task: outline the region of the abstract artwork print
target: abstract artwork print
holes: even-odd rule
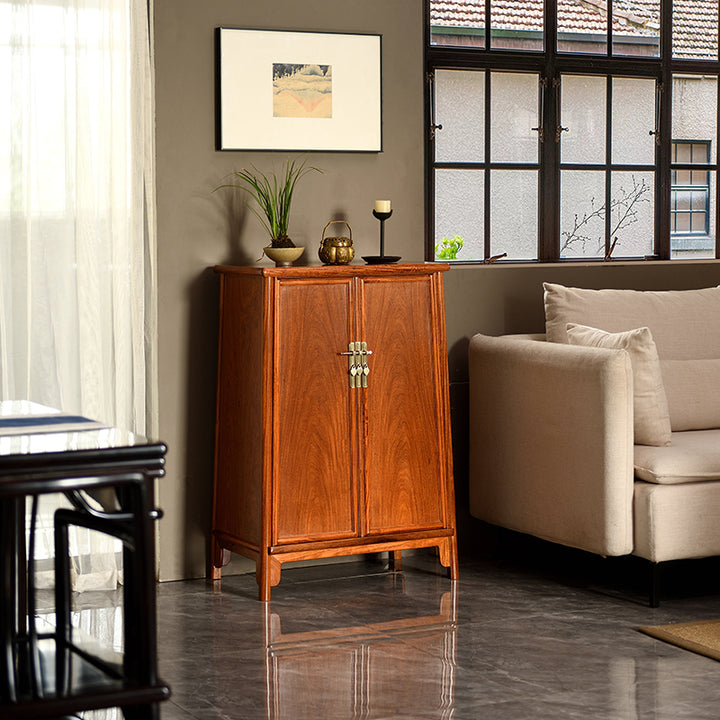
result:
[[[273,63],[273,116],[288,118],[332,118],[332,65]]]

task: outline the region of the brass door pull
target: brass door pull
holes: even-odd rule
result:
[[[372,351],[367,349],[367,342],[356,341],[348,343],[349,351],[338,352],[337,355],[348,357],[348,363],[349,383],[351,389],[368,387],[368,377],[370,370],[367,364],[366,356],[373,355]]]
[[[368,351],[366,342],[360,343],[361,369],[361,385],[364,389],[368,387],[368,383],[369,367],[366,359],[369,354],[372,354],[372,351]]]

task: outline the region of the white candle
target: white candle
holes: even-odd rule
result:
[[[376,200],[374,206],[375,211],[379,213],[385,213],[391,211],[391,200]]]

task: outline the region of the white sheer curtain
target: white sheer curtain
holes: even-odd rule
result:
[[[157,428],[156,351],[153,92],[148,0],[0,0],[0,398],[29,399],[153,436]],[[75,538],[76,551],[85,566],[92,559],[84,584],[112,585],[115,549],[82,531]]]

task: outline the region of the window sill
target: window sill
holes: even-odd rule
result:
[[[550,268],[591,267],[595,268],[603,266],[612,267],[636,267],[640,264],[647,266],[654,266],[669,267],[675,265],[705,265],[720,264],[720,259],[710,258],[675,258],[670,260],[646,259],[639,258],[635,259],[615,259],[607,261],[601,260],[567,260],[552,262],[528,261],[500,261],[492,263],[483,263],[482,261],[434,260],[429,262],[440,262],[449,264],[451,269],[455,267],[466,268],[474,267],[487,268],[536,268],[541,267]]]

